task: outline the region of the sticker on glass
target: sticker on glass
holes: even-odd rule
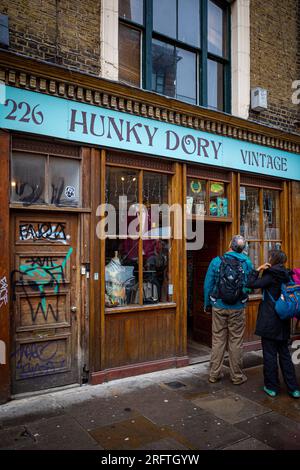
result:
[[[75,187],[73,186],[66,186],[65,191],[65,193],[66,197],[70,199],[70,198],[74,198],[75,196]]]

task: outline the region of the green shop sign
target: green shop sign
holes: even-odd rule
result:
[[[7,86],[2,84],[0,88],[0,128],[19,131],[48,136],[105,147],[166,157],[186,162],[200,163],[225,168],[279,177],[287,179],[300,180],[300,155],[209,133],[116,111],[98,106],[90,105],[48,95]]]

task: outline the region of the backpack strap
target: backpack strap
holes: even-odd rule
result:
[[[272,301],[273,303],[277,303],[276,302],[274,298],[271,294],[268,289],[264,289],[263,292],[263,300],[265,300],[265,291],[269,296],[269,297]]]

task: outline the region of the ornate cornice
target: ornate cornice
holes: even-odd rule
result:
[[[295,153],[300,153],[300,135],[287,133],[276,129],[236,117],[185,103],[146,91],[75,71],[68,70],[59,66],[42,62],[0,49],[0,80],[9,85],[55,96],[108,108],[145,117],[212,133],[226,136]]]

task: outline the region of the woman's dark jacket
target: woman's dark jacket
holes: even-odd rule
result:
[[[247,287],[255,289],[259,288],[263,289],[264,297],[259,306],[255,334],[262,337],[274,340],[288,340],[290,336],[290,320],[281,320],[275,310],[275,306],[268,294],[269,291],[275,301],[281,296],[281,287],[282,283],[287,283],[290,279],[290,271],[283,266],[278,264],[264,271],[262,277],[259,277],[258,271],[252,271],[248,278]]]

